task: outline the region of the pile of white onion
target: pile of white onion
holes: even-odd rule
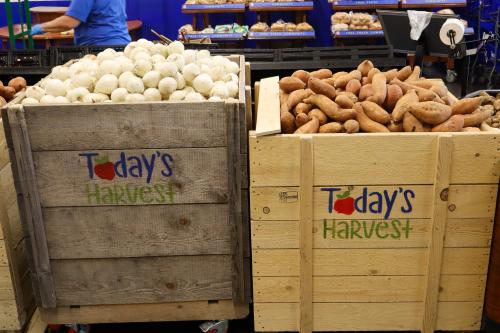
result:
[[[26,88],[26,98],[20,103],[25,104],[99,103],[141,102],[150,101],[220,101],[238,97],[238,83],[239,65],[222,56],[212,56],[208,50],[185,50],[183,44],[177,41],[167,45],[155,43],[143,39],[128,44],[123,53],[108,48],[96,56],[89,55],[68,66],[56,66],[49,76],[40,81],[39,85]]]

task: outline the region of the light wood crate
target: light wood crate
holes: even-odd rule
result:
[[[22,230],[12,172],[2,121],[0,119],[0,223],[1,227],[0,232],[0,331],[21,331],[33,312],[35,307],[25,245],[25,241]]]
[[[480,330],[499,175],[500,135],[484,133],[422,133],[279,135],[256,137],[253,131],[250,136],[250,170],[251,232],[255,330],[259,332],[282,331],[363,331],[418,330],[428,333],[437,330]]]
[[[250,278],[248,219],[248,208],[247,153],[248,147],[247,124],[251,124],[251,114],[247,108],[250,90],[246,83],[244,58],[234,55],[230,59],[240,65],[239,99],[231,102],[180,103],[162,102],[154,103],[44,106],[10,106],[3,116],[8,122],[9,143],[16,160],[17,177],[24,207],[23,223],[32,240],[33,266],[36,285],[35,293],[43,320],[49,323],[92,323],[146,321],[198,320],[222,318],[232,319],[245,317],[248,313]],[[115,166],[96,161],[106,155]]]

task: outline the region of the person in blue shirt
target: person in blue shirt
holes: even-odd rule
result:
[[[74,29],[75,44],[80,45],[127,45],[131,40],[126,21],[127,17],[126,12],[126,0],[72,0],[68,11],[62,16],[48,22],[33,26],[31,33],[33,35],[42,34],[48,32],[62,32]]]

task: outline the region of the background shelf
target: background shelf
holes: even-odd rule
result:
[[[248,32],[248,40],[273,40],[294,39],[315,39],[315,31],[296,31],[294,32]]]
[[[241,12],[245,12],[246,4],[184,4],[182,7],[182,12],[187,14],[204,13],[214,13]]]
[[[250,11],[309,11],[314,9],[314,1],[304,1],[302,2],[250,2],[248,6]]]

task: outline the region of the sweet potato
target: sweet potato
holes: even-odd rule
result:
[[[319,122],[320,126],[327,124],[328,118],[321,110],[317,109],[312,109],[308,114],[309,119],[311,119],[313,117],[317,118]]]
[[[394,108],[392,112],[392,118],[393,118],[395,122],[399,122],[403,120],[404,114],[408,111],[410,106],[417,104],[419,101],[418,97],[415,91],[416,90],[409,90],[404,96],[399,99]]]
[[[289,111],[287,102],[289,95],[290,94],[283,92],[281,89],[280,92],[280,112],[287,112]]]
[[[315,93],[324,95],[330,98],[330,99],[334,99],[336,95],[336,91],[334,87],[326,83],[319,79],[311,76],[308,82],[308,88],[309,88]]]
[[[350,80],[356,79],[357,80],[361,80],[362,76],[360,71],[356,70],[354,70],[349,73],[349,74],[338,77],[335,81],[335,87],[338,88],[344,88]]]
[[[396,122],[393,120],[391,120],[387,126],[388,130],[392,132],[403,132],[404,130],[403,126],[403,122]]]
[[[420,66],[414,66],[412,73],[405,81],[412,81],[417,80],[419,79],[421,74],[421,70]]]
[[[373,76],[372,83],[373,95],[366,100],[368,100],[378,104],[381,105],[384,103],[387,95],[387,90],[386,77],[384,73],[378,73]]]
[[[354,94],[350,92],[344,91],[338,93],[338,96],[343,95],[347,97],[354,103],[358,102],[358,97]]]
[[[402,98],[403,94],[402,90],[399,86],[390,84],[392,85],[387,85],[387,96],[385,101],[384,106],[386,110],[391,111],[393,110],[397,102]]]
[[[286,134],[290,134],[294,133],[296,129],[295,122],[295,117],[289,112],[284,112],[280,114],[281,129],[282,133]]]
[[[469,98],[465,98],[455,103],[451,106],[452,114],[467,114],[471,113],[477,109],[481,104],[483,100],[483,96],[477,96],[479,97]]]
[[[461,132],[464,126],[464,116],[462,115],[454,115],[449,118],[449,119],[442,123],[432,128],[432,132]]]
[[[359,94],[359,100],[362,101],[366,100],[367,98],[373,95],[373,88],[371,83],[370,83],[361,87]]]
[[[309,72],[302,70],[296,70],[292,75],[292,77],[295,77],[299,79],[304,83],[307,84],[308,81],[310,76]]]
[[[344,130],[345,128],[346,133],[355,133],[359,132],[360,127],[359,122],[353,119],[347,121],[343,124]]]
[[[310,72],[310,77],[314,77],[320,79],[326,79],[332,77],[333,73],[328,69],[321,69],[316,71]]]
[[[370,119],[364,112],[362,105],[359,103],[354,104],[354,109],[356,113],[356,119],[358,122],[361,129],[365,132],[371,133],[382,132],[389,132],[389,130],[383,125]]]
[[[344,71],[339,71],[341,72],[337,72],[332,75],[332,78],[335,79],[336,79],[342,76],[349,74],[348,72]]]
[[[27,83],[25,79],[22,77],[15,77],[9,81],[8,86],[14,88],[16,92],[18,92],[26,88],[27,87]]]
[[[462,128],[461,132],[481,132],[481,129],[477,127],[466,127]]]
[[[337,122],[330,122],[332,123],[323,124],[319,129],[319,133],[340,133],[343,129],[342,124],[341,124]]]
[[[288,109],[288,110],[292,110],[296,105],[313,94],[312,90],[306,89],[299,89],[301,90],[296,90],[291,93],[288,97],[287,103]]]
[[[387,124],[390,120],[390,114],[382,108],[377,104],[373,102],[369,101],[362,101],[361,104],[363,108],[364,113],[372,120],[382,124]]]
[[[337,121],[343,122],[347,120],[352,119],[356,116],[354,110],[340,109],[338,105],[326,96],[322,95],[315,94],[303,101],[306,103],[312,104],[317,107],[331,119]]]
[[[422,122],[415,117],[409,112],[406,112],[404,115],[403,124],[403,128],[405,132],[425,132],[424,126],[423,126]]]
[[[290,93],[296,90],[303,89],[306,87],[305,83],[298,78],[296,77],[284,77],[279,81],[279,85],[280,89],[284,91],[286,93]]]
[[[369,60],[365,60],[358,65],[357,69],[362,75],[363,76],[367,76],[370,70],[374,68],[374,67],[373,63]]]
[[[354,103],[349,97],[344,94],[343,94],[336,97],[335,102],[342,108],[349,109],[353,107]]]
[[[484,121],[493,115],[493,110],[488,108],[480,108],[470,114],[468,114],[464,115],[464,126],[462,127],[469,127],[478,126]]]
[[[494,132],[500,132],[500,130],[499,128],[495,128],[491,126],[485,122],[483,122],[480,127],[481,129],[481,131]]]
[[[361,85],[363,86],[370,83],[368,81],[368,77],[363,77],[361,81]]]
[[[368,79],[367,83],[372,83],[373,76],[378,73],[380,73],[380,70],[376,68],[374,68],[370,70],[367,76],[367,81]]]
[[[412,74],[412,71],[411,66],[407,66],[398,71],[398,72],[397,76],[396,76],[399,80],[404,81]]]
[[[317,133],[319,129],[319,123],[318,119],[313,117],[313,118],[299,128],[295,131],[295,134],[310,134]]]
[[[442,123],[448,119],[451,115],[451,108],[446,105],[431,101],[421,102],[410,106],[409,110],[415,117],[424,122],[433,125],[437,125]]]
[[[398,71],[397,69],[394,69],[384,72],[384,74],[386,78],[386,83],[388,83],[393,79],[397,77]]]
[[[429,88],[429,90],[435,93],[444,100],[445,98],[447,99],[448,94],[448,90],[446,86],[445,85],[437,84]]]
[[[295,125],[298,129],[300,127],[309,121],[309,117],[308,115],[304,113],[299,113],[301,114],[297,114],[297,115],[295,118]]]
[[[359,80],[353,79],[347,83],[347,84],[345,88],[346,91],[349,92],[353,93],[354,95],[358,95],[362,85],[361,84]]]
[[[296,105],[294,109],[296,115],[300,113],[303,113],[308,114],[311,109],[312,111],[313,106],[302,102]]]
[[[397,79],[393,79],[390,83],[397,85],[402,89],[403,93],[405,93],[413,88],[416,92],[420,102],[429,101],[433,101],[440,96],[431,91],[426,89],[414,86],[406,82],[401,82],[401,81]]]

